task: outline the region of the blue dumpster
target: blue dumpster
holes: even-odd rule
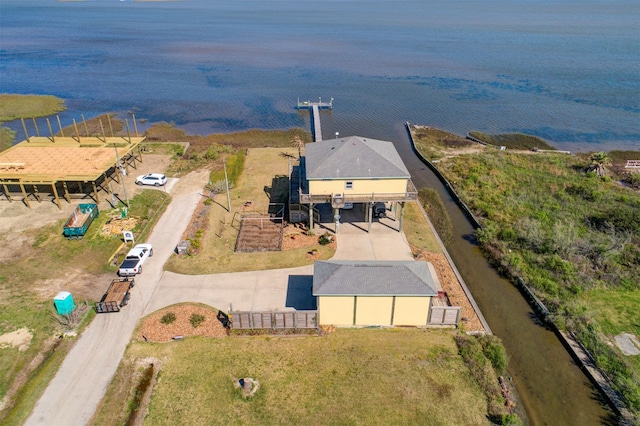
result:
[[[67,315],[75,310],[75,305],[71,293],[66,291],[60,291],[54,298],[54,304],[59,315]]]

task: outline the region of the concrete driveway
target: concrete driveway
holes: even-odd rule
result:
[[[131,292],[131,299],[129,305],[119,313],[109,314],[99,314],[81,336],[65,359],[56,375],[50,383],[26,422],[27,425],[85,425],[94,413],[108,386],[118,366],[135,328],[163,274],[163,265],[172,253],[189,221],[201,196],[199,191],[206,184],[207,172],[196,176],[200,181],[193,187],[198,189],[176,196],[160,219],[148,241],[154,247],[154,256],[148,259],[145,264],[144,273],[135,278],[136,285]]]
[[[165,271],[149,303],[144,312],[145,315],[172,304],[184,302],[196,302],[203,303],[224,311],[229,311],[231,306],[233,310],[250,311],[277,311],[308,310],[316,308],[315,298],[311,296],[313,265],[296,268],[206,275],[183,275]]]
[[[364,222],[341,223],[339,227],[338,240],[338,245],[336,253],[332,259],[335,260],[415,260],[412,253],[409,245],[403,232],[397,232],[398,223],[390,219],[382,219],[371,224],[371,230],[367,233],[368,224]]]
[[[183,302],[200,302],[222,310],[284,311],[316,309],[316,300],[311,294],[313,265],[296,268],[193,276],[163,271],[163,265],[171,255],[190,219],[201,195],[198,190],[176,197],[156,226],[148,242],[153,245],[155,255],[145,263],[144,273],[135,278],[136,286],[132,289],[131,300],[128,306],[117,314],[99,314],[83,333],[36,405],[26,425],[85,425],[93,415],[117,368],[140,317],[172,304]],[[342,223],[339,230],[337,251],[333,259],[340,260],[414,260],[403,233],[396,231],[397,222],[385,219],[372,224],[371,232],[366,232],[366,223]],[[180,181],[167,184],[166,190],[179,189]],[[202,188],[206,182],[206,175],[204,180],[198,188]]]
[[[311,294],[313,265],[295,268],[205,275],[183,275],[165,271],[162,276],[143,314],[147,315],[157,310],[176,303],[187,302],[200,302],[224,311],[234,310],[239,311],[283,311],[316,309],[316,300]],[[403,233],[398,232],[391,226],[393,221],[387,219],[388,223],[372,223],[371,233],[364,231],[366,224],[360,223],[344,223],[340,225],[337,250],[332,260],[415,260]]]

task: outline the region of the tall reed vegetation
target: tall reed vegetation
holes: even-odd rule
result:
[[[482,228],[477,231],[478,239],[490,259],[507,277],[522,277],[551,310],[553,320],[559,327],[575,333],[595,358],[598,364],[612,379],[615,386],[624,396],[629,406],[636,414],[640,413],[640,361],[634,357],[625,357],[611,342],[614,335],[624,332],[640,335],[640,315],[636,305],[640,291],[640,194],[632,189],[626,188],[603,174],[600,165],[606,166],[609,161],[599,161],[597,171],[591,160],[567,155],[511,153],[507,151],[484,151],[483,153],[461,156],[440,162],[438,166],[481,222]],[[608,300],[607,307],[617,313],[636,312],[627,315],[604,316],[601,304],[594,304],[594,293]]]

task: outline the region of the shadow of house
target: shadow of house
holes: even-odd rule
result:
[[[317,298],[312,294],[313,276],[309,275],[290,275],[288,281],[287,293],[286,297],[285,306],[289,308],[293,308],[297,310],[313,310],[317,309]]]

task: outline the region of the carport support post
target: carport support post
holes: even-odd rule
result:
[[[403,221],[404,212],[405,204],[404,202],[400,202],[399,205],[400,206],[399,229],[398,231],[400,232],[402,231]]]
[[[367,232],[370,232],[371,230],[372,221],[373,215],[373,208],[374,204],[372,201],[371,203],[367,203],[368,209],[368,227]]]

